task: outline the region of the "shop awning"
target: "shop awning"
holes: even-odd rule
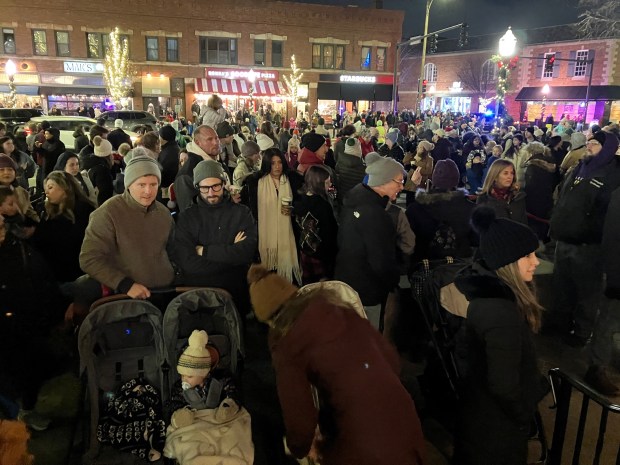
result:
[[[39,95],[38,92],[39,88],[38,86],[16,85],[16,93],[24,95]],[[0,85],[0,93],[10,93],[9,85]]]
[[[250,86],[246,80],[236,79],[203,78],[199,79],[195,79],[195,90],[199,93],[216,93],[226,95],[240,95],[244,96],[249,94]],[[276,96],[286,94],[286,88],[281,81],[269,81],[259,80],[254,83],[254,91],[253,95],[257,97],[266,96]]]
[[[587,89],[587,86],[550,86],[550,90],[546,97],[547,100],[562,101],[585,101]],[[591,86],[589,96],[589,100],[593,101],[606,100],[620,100],[620,86]],[[542,87],[523,87],[514,100],[518,101],[541,101],[543,97]]]
[[[65,95],[69,94],[78,95],[108,95],[107,89],[103,87],[99,88],[91,87],[93,88],[85,87],[39,87],[39,95]]]
[[[318,99],[327,100],[334,100],[357,101],[361,100],[372,101],[391,101],[393,88],[392,85],[372,84],[347,84],[325,83],[319,82],[317,90],[317,95]]]

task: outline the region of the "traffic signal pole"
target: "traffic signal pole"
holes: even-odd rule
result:
[[[421,77],[418,81],[418,94],[416,98],[416,111],[418,106],[424,72],[427,38],[433,35],[438,34],[463,27],[464,23],[460,23],[458,24],[429,33],[428,33],[426,24],[425,29],[425,34],[420,36],[414,36],[404,41],[397,43],[395,49],[395,53],[393,73],[393,77],[392,110],[395,114],[398,110],[398,105],[397,101],[398,95],[398,73],[400,57],[400,48],[404,45],[415,45],[423,42],[421,73]]]

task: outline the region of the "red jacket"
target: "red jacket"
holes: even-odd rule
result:
[[[362,153],[362,157],[364,158],[367,154],[371,152],[376,151],[373,144],[372,139],[367,142],[361,137],[359,137],[360,143],[361,143]]]
[[[294,455],[301,458],[309,452],[317,423],[325,440],[320,445],[321,465],[422,465],[424,461],[424,438],[414,403],[399,379],[400,368],[397,353],[374,328],[351,309],[333,304],[317,294],[310,302],[289,331],[282,339],[271,344],[272,357],[277,377],[277,386],[287,434],[287,444]],[[311,384],[317,388],[321,402],[321,415],[315,407],[311,392]]]

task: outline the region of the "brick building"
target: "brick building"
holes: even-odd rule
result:
[[[566,114],[572,119],[583,119],[585,112],[586,91],[590,77],[590,69],[586,61],[593,58],[593,68],[589,98],[587,121],[620,121],[620,39],[581,40],[568,39],[577,36],[577,32],[572,25],[548,28],[531,31],[515,31],[519,43],[516,53],[519,57],[516,68],[511,71],[506,99],[506,112],[521,121],[535,121],[543,116],[543,99],[545,100],[544,117],[553,116],[556,121]],[[485,110],[485,100],[496,95],[497,65],[490,60],[497,52],[499,34],[478,37],[471,41],[473,50],[457,50],[455,40],[445,40],[439,54],[427,54],[423,78],[427,81],[427,91],[422,100],[422,107],[444,110],[481,112]],[[400,108],[415,108],[421,60],[418,46],[406,50],[400,64],[401,71],[398,91]],[[545,56],[553,55],[557,58],[552,71],[544,72]],[[563,59],[578,59],[587,60],[580,63]],[[546,95],[542,92],[545,85],[550,87]],[[494,111],[494,104],[490,103],[488,108]]]
[[[117,26],[127,40],[134,69],[132,97],[128,104],[135,109],[145,109],[151,103],[158,109],[170,107],[188,116],[193,99],[205,100],[212,92],[221,93],[232,110],[250,104],[249,71],[254,70],[252,103],[266,103],[278,109],[286,109],[290,116],[294,112],[286,95],[283,76],[289,73],[292,54],[304,74],[301,87],[308,92],[300,108],[311,111],[320,106],[323,112],[330,113],[338,107],[368,106],[390,108],[394,45],[400,40],[404,15],[403,11],[326,6],[262,0],[240,0],[234,3],[193,0],[107,0],[103,2],[83,2],[76,0],[60,0],[52,4],[39,0],[5,6],[0,24],[0,71],[9,57],[16,63],[18,72],[15,78],[20,102],[40,100],[45,108],[54,104],[68,111],[75,109],[81,100],[89,104],[105,104],[106,94],[102,73],[107,34]],[[6,74],[0,74],[0,98],[6,97],[8,80]]]

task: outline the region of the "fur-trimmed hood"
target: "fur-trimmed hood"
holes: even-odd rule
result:
[[[427,191],[423,189],[419,189],[416,193],[415,198],[417,203],[424,205],[428,205],[439,202],[448,202],[454,199],[461,198],[465,197],[469,193],[464,189],[459,189],[452,191]]]
[[[526,166],[534,166],[549,172],[553,173],[557,170],[557,166],[553,159],[540,154],[534,155],[526,162]]]
[[[460,292],[464,294],[468,301],[479,299],[504,299],[516,302],[516,298],[512,290],[503,282],[498,277],[496,273],[486,268],[483,261],[480,260],[473,263],[471,266],[464,269],[458,274],[455,283]]]

